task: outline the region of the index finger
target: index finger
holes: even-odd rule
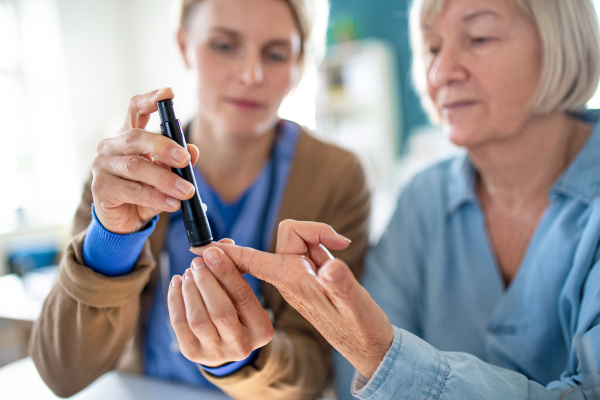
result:
[[[281,222],[278,227],[276,253],[279,254],[292,254],[301,255],[306,254],[316,246],[323,245],[328,248],[335,250],[343,250],[350,244],[350,240],[339,234],[330,226],[323,223],[304,221],[297,221],[288,219]]]
[[[211,247],[218,247],[225,253],[242,273],[249,273],[259,279],[267,282],[278,288],[282,287],[282,276],[281,272],[286,269],[284,258],[282,255],[273,254],[260,251],[250,248],[223,243],[212,243],[205,247],[189,249],[194,253],[203,257],[203,252]]]
[[[135,96],[131,99],[128,105],[127,113],[123,128],[126,131],[133,128],[145,128],[149,121],[150,115],[158,110],[157,102],[168,99],[173,99],[174,95],[173,90],[169,87],[143,94]]]

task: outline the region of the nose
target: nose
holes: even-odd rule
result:
[[[439,50],[431,67],[428,74],[428,79],[433,86],[437,88],[447,85],[464,81],[468,78],[468,72],[461,60],[459,51],[451,47],[447,47]]]
[[[260,55],[252,54],[247,54],[243,61],[242,71],[240,77],[242,84],[249,86],[253,86],[258,85],[263,82],[263,70],[262,63]]]

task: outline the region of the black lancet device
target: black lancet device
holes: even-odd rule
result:
[[[195,191],[192,198],[181,202],[181,206],[184,223],[189,243],[191,247],[199,247],[207,245],[213,240],[211,229],[200,197],[191,164],[184,168],[172,168],[172,171],[182,178],[194,185]],[[157,102],[161,122],[160,127],[163,135],[173,140],[187,150],[186,141],[180,123],[175,114],[172,99]]]

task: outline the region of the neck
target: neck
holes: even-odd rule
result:
[[[190,134],[190,142],[199,148],[200,154],[196,167],[201,171],[206,181],[219,195],[224,201],[231,202],[240,197],[254,182],[265,164],[269,159],[271,148],[275,139],[275,126],[261,134],[237,135],[230,135],[225,132],[218,132],[198,116],[194,120]]]
[[[479,195],[492,200],[502,207],[517,212],[532,205],[547,201],[548,193],[554,183],[572,161],[585,143],[591,132],[591,127],[570,117],[563,112],[555,112],[547,115],[533,117],[521,131],[509,138],[483,144],[468,149],[469,155],[479,174],[478,187]]]

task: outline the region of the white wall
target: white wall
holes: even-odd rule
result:
[[[191,116],[195,107],[193,91],[191,81],[178,52],[175,39],[179,1],[147,0],[56,0],[63,30],[65,54],[68,74],[69,93],[76,136],[80,178],[85,179],[89,173],[89,164],[94,155],[96,143],[103,138],[114,135],[124,119],[128,101],[132,96],[166,86],[172,86],[176,93],[177,109],[181,119]],[[157,131],[158,124],[154,119],[150,127]]]

